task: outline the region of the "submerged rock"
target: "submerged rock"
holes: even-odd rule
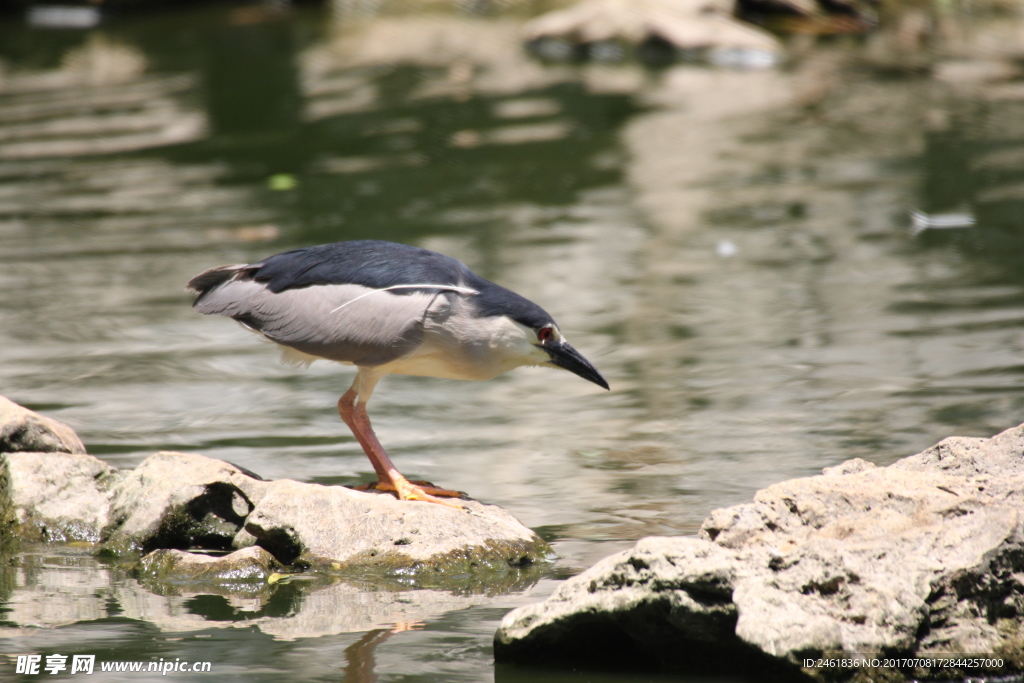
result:
[[[168,549],[157,550],[143,557],[134,570],[136,577],[147,583],[168,584],[186,584],[192,586],[203,584],[265,583],[276,572],[282,571],[284,567],[268,551],[258,547],[251,547],[218,556]]]
[[[204,555],[171,552],[191,549],[222,550],[249,548],[242,555],[231,553],[232,561],[269,554],[281,566],[407,577],[462,577],[480,571],[498,572],[544,560],[551,551],[544,541],[503,509],[464,499],[465,511],[436,504],[398,500],[390,494],[284,480],[269,482],[235,465],[196,454],[161,452],[148,458],[132,471],[119,471],[84,453],[0,453],[0,521],[5,537],[39,541],[98,541],[102,552],[115,555],[147,554],[137,569],[148,578],[204,576],[208,581],[222,570]],[[14,404],[5,410],[14,425],[42,423],[43,418]],[[0,434],[16,430],[0,422]]]
[[[804,667],[807,661],[822,658],[933,658],[987,653],[991,667],[917,667],[913,664],[871,668],[871,675],[896,680],[935,675],[960,677],[1020,671],[1024,626],[1024,429],[1023,425],[989,439],[953,438],[883,469],[858,459],[825,470],[823,475],[783,482],[758,492],[752,503],[712,512],[696,539],[643,539],[635,548],[610,557],[562,585],[548,601],[516,609],[505,617],[495,637],[495,658],[507,662],[586,662],[594,643],[606,643],[601,652],[619,652],[660,669],[720,672],[734,670],[833,680],[853,679],[858,667]]]

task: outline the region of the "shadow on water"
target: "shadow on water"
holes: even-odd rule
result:
[[[609,154],[615,147],[618,129],[637,108],[629,95],[591,93],[578,81],[559,79],[547,86],[507,92],[489,92],[468,88],[452,96],[429,96],[430,86],[453,79],[449,68],[395,64],[353,68],[341,65],[311,76],[300,74],[299,54],[327,32],[320,13],[285,14],[266,6],[244,6],[230,10],[214,9],[178,13],[109,26],[101,40],[73,32],[28,31],[7,25],[0,32],[0,57],[26,68],[67,67],[69,53],[84,52],[83,61],[100,62],[134,56],[146,74],[191,73],[197,77],[167,84],[167,90],[186,110],[202,109],[201,123],[178,135],[164,130],[109,150],[170,161],[183,167],[227,164],[216,172],[217,185],[231,187],[269,184],[271,192],[259,192],[252,198],[266,206],[252,211],[279,224],[282,243],[295,244],[361,238],[413,241],[429,234],[466,230],[447,213],[467,206],[524,201],[554,205],[572,204],[582,189],[612,185],[621,181],[621,167]],[[100,79],[111,78],[107,94],[95,90],[93,127],[110,137],[131,132],[104,124],[110,116],[123,116],[130,127],[155,127],[159,122],[142,120],[143,94],[125,95],[132,75],[104,75],[104,65],[90,64]],[[63,147],[58,137],[50,147],[8,149],[6,157],[42,158],[80,153],[71,139]],[[65,212],[55,208],[45,213],[55,218],[86,219],[91,216],[77,207]],[[484,244],[498,227],[485,221],[472,232]],[[79,114],[82,107],[68,105],[37,117]],[[84,151],[99,155],[109,151],[101,145]],[[99,206],[89,210],[101,219],[106,211]],[[261,233],[240,233],[258,241]],[[17,181],[13,167],[4,174]]]

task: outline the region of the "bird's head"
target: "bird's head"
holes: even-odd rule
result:
[[[543,363],[567,370],[606,389],[610,389],[608,383],[594,366],[566,341],[555,323],[551,321],[533,329],[533,333],[536,338],[534,345],[543,351],[547,357]]]
[[[483,369],[476,378],[485,379],[521,366],[544,366],[565,369],[608,390],[610,386],[597,369],[566,340],[550,317],[545,322],[526,321],[505,315],[495,315],[482,317],[464,317],[447,325],[447,333],[455,338],[461,351],[456,354],[460,360],[470,358]]]
[[[606,389],[610,386],[595,367],[568,343],[551,316],[537,304],[509,290],[483,279],[476,279],[470,284],[476,292],[468,299],[472,304],[465,310],[473,321],[469,325],[471,337],[486,338],[490,352],[502,357],[507,370],[522,365],[554,366],[571,372]]]

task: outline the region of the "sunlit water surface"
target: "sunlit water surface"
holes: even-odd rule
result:
[[[284,18],[222,12],[115,20],[95,31],[46,32],[6,20],[0,52],[8,67],[0,95],[0,394],[73,425],[94,456],[130,468],[158,449],[197,451],[275,478],[351,485],[373,479],[370,464],[335,412],[353,371],[326,362],[302,370],[280,365],[274,348],[229,321],[195,315],[183,284],[205,267],[251,261],[293,246],[356,238],[399,240],[454,255],[478,272],[542,304],[613,386],[609,393],[566,373],[524,368],[483,384],[390,376],[379,386],[369,407],[380,437],[402,470],[504,507],[550,540],[562,559],[513,586],[431,596],[413,616],[422,626],[387,636],[401,610],[349,626],[329,600],[291,587],[249,598],[227,595],[157,595],[81,549],[26,549],[0,571],[0,652],[93,653],[101,660],[211,660],[219,680],[481,681],[495,678],[490,638],[509,608],[541,599],[569,575],[649,534],[694,534],[709,510],[749,500],[756,489],[858,456],[883,465],[953,434],[986,436],[1020,423],[1024,307],[1015,206],[982,182],[960,182],[986,150],[956,127],[994,113],[965,106],[942,132],[926,135],[900,110],[883,126],[877,118],[907,99],[907,83],[852,81],[836,122],[774,110],[761,118],[701,121],[700,141],[690,142],[650,92],[673,74],[542,66],[520,52],[513,24],[468,18],[423,19],[420,33],[479,33],[475,44],[434,55],[402,54],[404,23],[334,27],[315,11]],[[973,229],[911,234],[909,211],[973,210],[979,221]],[[683,164],[701,164],[688,186],[656,187],[644,179],[662,161]],[[498,669],[499,680],[525,680],[534,674]],[[364,34],[393,39],[379,50]]]

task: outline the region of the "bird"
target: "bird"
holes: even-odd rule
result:
[[[360,444],[378,476],[378,481],[357,488],[394,492],[402,501],[422,501],[467,509],[455,500],[464,494],[435,486],[429,482],[407,480],[396,467],[374,433],[365,407],[380,379],[390,374],[484,381],[521,366],[543,366],[564,369],[607,390],[610,386],[598,370],[569,343],[550,314],[527,298],[477,275],[458,259],[416,246],[376,240],[354,240],[292,249],[250,264],[221,265],[204,271],[188,281],[187,289],[197,295],[192,307],[201,314],[228,317],[281,347],[283,362],[305,366],[319,358],[357,367],[353,383],[338,401],[338,413]]]

